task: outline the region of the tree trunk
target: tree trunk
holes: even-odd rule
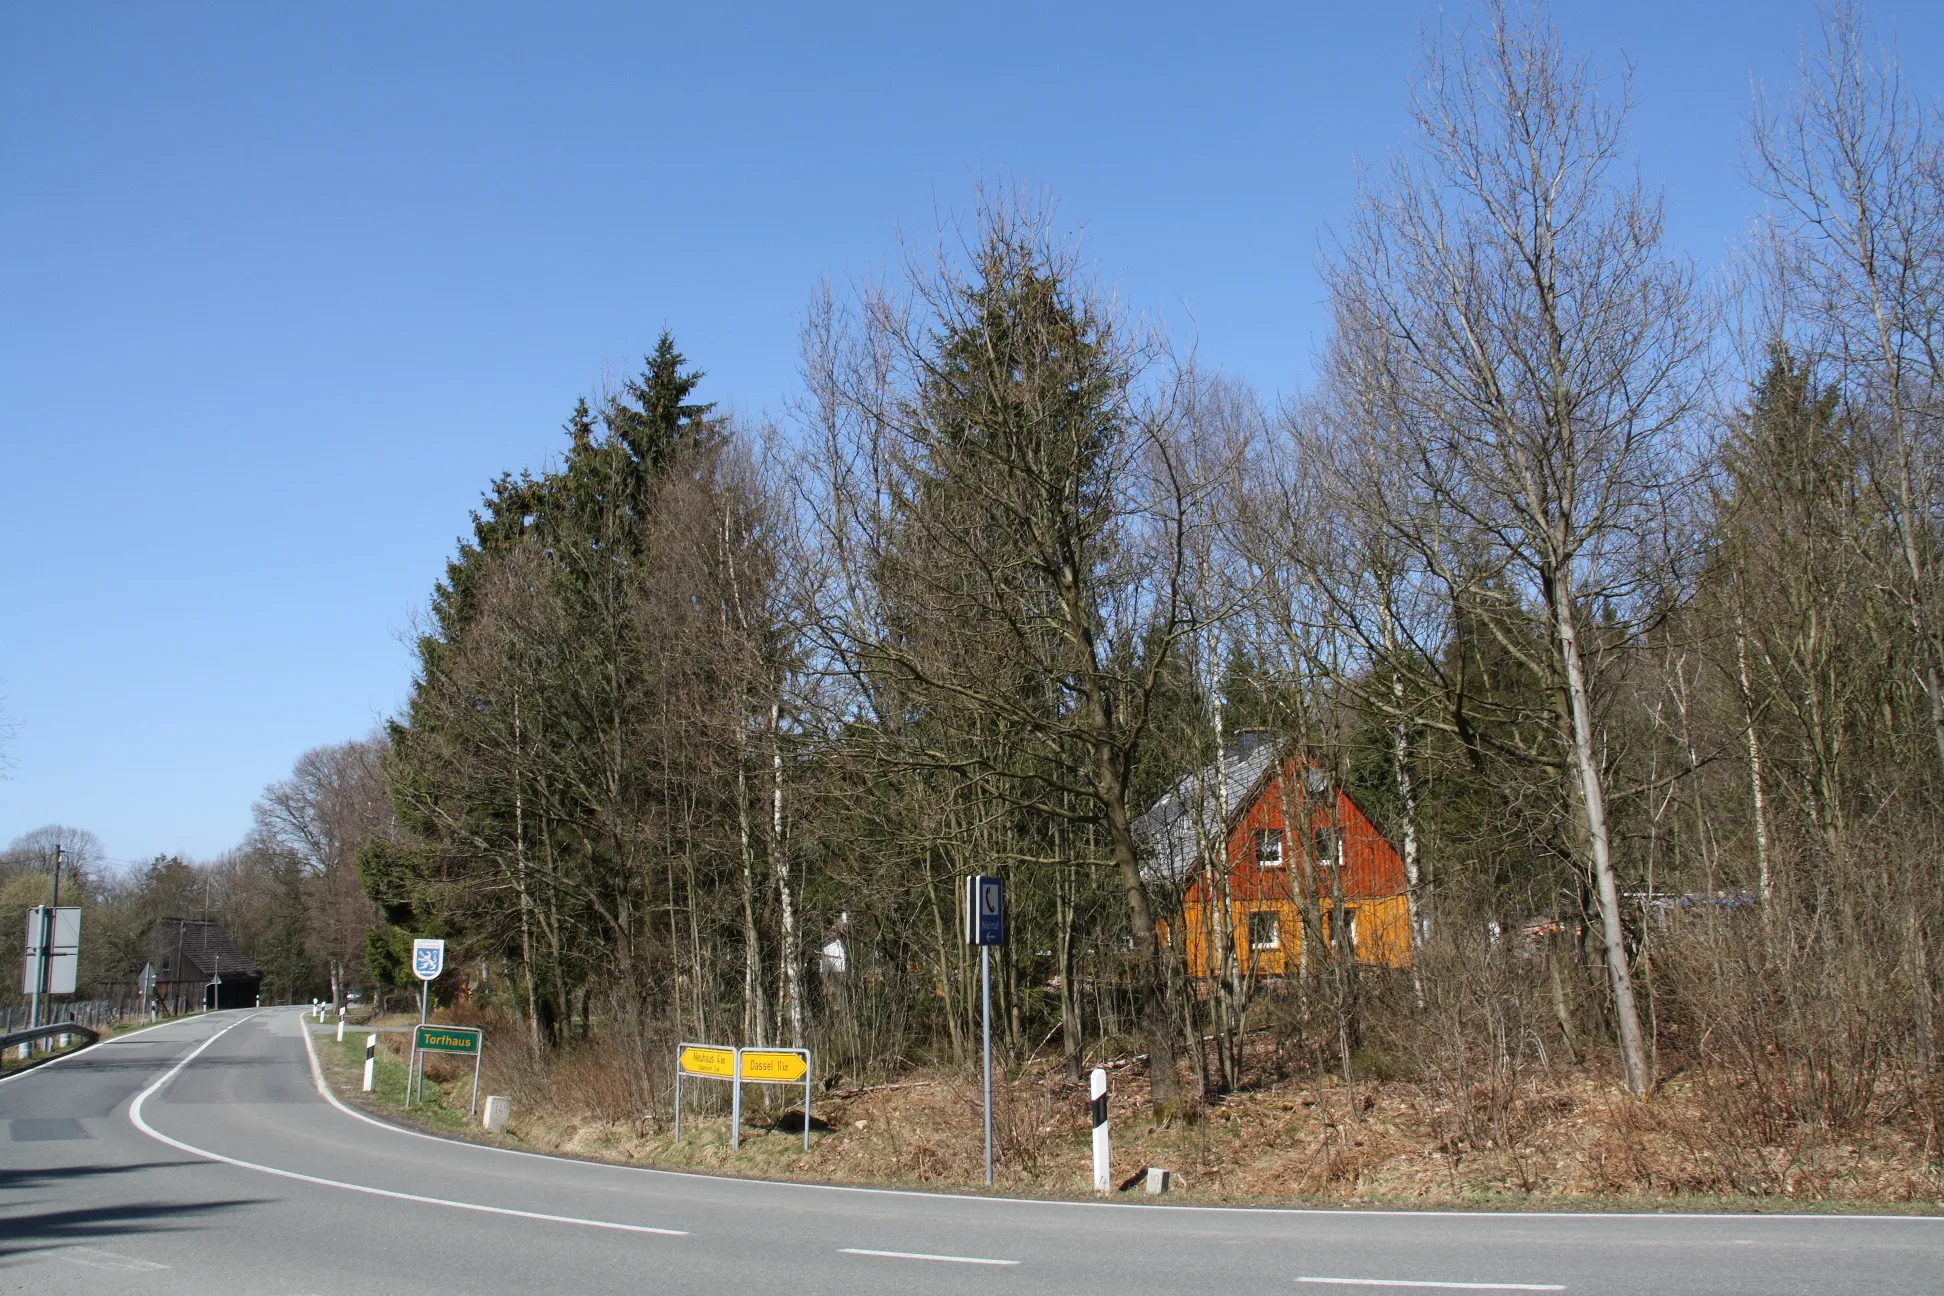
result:
[[[1073,884],[1071,868],[1062,867],[1056,885],[1057,950],[1061,992],[1060,1002],[1066,1079],[1070,1085],[1081,1084],[1084,1058],[1084,1031],[1076,979],[1077,963],[1074,935],[1075,903],[1068,890]]]
[[[742,919],[744,952],[742,1026],[740,1038],[746,1043],[760,1045],[765,1043],[768,1016],[763,975],[760,965],[760,945],[755,915],[754,848],[748,802],[747,774],[742,753],[738,753],[737,788],[738,821],[742,871],[741,878]]]
[[[1739,686],[1749,754],[1750,788],[1754,836],[1758,868],[1758,881],[1766,927],[1772,920],[1773,881],[1763,779],[1763,762],[1759,736],[1757,731],[1747,658],[1747,639],[1738,593],[1736,612],[1736,645]]]
[[[1421,891],[1415,791],[1409,767],[1409,729],[1403,714],[1404,687],[1401,675],[1393,674],[1392,693],[1397,715],[1392,734],[1393,778],[1400,800],[1401,814],[1402,860],[1405,871],[1408,933],[1414,1003],[1421,1010],[1426,1002],[1420,963],[1424,932],[1421,916]]]
[[[1643,1094],[1652,1086],[1626,951],[1621,906],[1612,860],[1602,772],[1599,765],[1571,581],[1566,571],[1553,572],[1554,618],[1571,720],[1571,748],[1601,919],[1603,948],[1607,965],[1627,1084],[1632,1093]]]
[[[784,813],[785,801],[783,767],[780,746],[780,705],[773,702],[770,709],[771,758],[772,774],[771,856],[778,890],[782,946],[783,982],[792,1047],[802,1047],[805,1036],[801,981],[802,965],[794,901],[790,880]]]

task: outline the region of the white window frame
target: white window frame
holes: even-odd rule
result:
[[[1257,868],[1283,868],[1283,832],[1275,829],[1261,829],[1255,831],[1252,838],[1254,844],[1255,864]],[[1264,849],[1265,843],[1273,844],[1274,850],[1273,856],[1265,858]]]
[[[1274,910],[1252,910],[1247,915],[1247,920],[1249,945],[1252,950],[1272,950],[1280,948],[1279,935],[1279,914]],[[1257,941],[1255,928],[1258,919],[1267,919],[1269,931],[1267,941]]]
[[[1339,910],[1333,906],[1323,909],[1326,949],[1333,954],[1336,952],[1339,929],[1347,925],[1350,952],[1354,956],[1359,949],[1358,909],[1356,905],[1346,904]]]

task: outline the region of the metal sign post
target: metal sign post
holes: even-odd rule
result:
[[[809,1151],[811,1088],[810,1054],[808,1050],[787,1048],[740,1048],[738,1052],[736,1077],[734,1081],[739,1099],[741,1086],[745,1083],[790,1084],[802,1083],[804,1088],[803,1123],[803,1149]]]
[[[984,1175],[987,1186],[993,1183],[992,1150],[990,948],[1003,942],[1004,920],[1003,881],[997,877],[973,876],[966,879],[964,903],[966,943],[979,946],[981,986],[984,1120]]]
[[[421,1025],[426,1021],[429,983],[442,973],[445,953],[445,943],[443,939],[416,938],[413,943],[413,972],[421,981]]]
[[[40,1026],[44,999],[55,994],[73,994],[76,990],[81,909],[74,906],[35,906],[27,910],[22,992],[31,996],[30,1028]],[[53,1017],[52,1005],[46,1005],[48,1019]]]
[[[678,1044],[675,1080],[674,1140],[679,1142],[681,1137],[682,1080],[685,1075],[693,1077],[734,1080],[737,1072],[737,1051],[734,1047],[684,1042]],[[732,1128],[732,1146],[735,1138]]]
[[[413,942],[413,972],[421,981],[421,1029],[426,1023],[429,1004],[429,983],[440,975],[443,969],[445,943],[443,939],[415,938]],[[411,1069],[417,1065],[417,1035],[415,1031],[412,1055],[408,1060],[408,1083],[407,1106],[411,1104]]]
[[[52,878],[52,891],[49,904],[29,910],[27,922],[27,956],[23,979],[23,991],[31,993],[30,1029],[40,1026],[41,998],[56,991],[50,985],[50,966],[58,943],[56,929],[59,918],[59,888],[63,849],[57,842],[54,851]],[[77,907],[71,911],[74,915],[75,943],[78,947],[79,911]],[[66,991],[71,994],[74,987],[70,982]]]
[[[803,1146],[808,1151],[811,1110],[811,1056],[807,1049],[750,1047],[746,1048],[683,1042],[678,1045],[675,1078],[674,1142],[681,1139],[682,1082],[684,1077],[727,1080],[732,1084],[732,1151],[740,1148],[741,1089],[744,1083],[804,1085]]]

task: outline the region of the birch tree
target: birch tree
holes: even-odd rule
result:
[[[1543,622],[1545,647],[1526,662],[1557,700],[1555,731],[1579,817],[1581,857],[1597,898],[1604,957],[1627,1083],[1637,1093],[1652,1085],[1625,939],[1597,699],[1598,646],[1590,636],[1646,615],[1682,475],[1678,447],[1694,404],[1704,338],[1690,273],[1662,250],[1662,207],[1624,168],[1625,91],[1610,99],[1589,63],[1568,54],[1550,26],[1525,23],[1493,4],[1482,24],[1428,49],[1413,103],[1417,147],[1362,187],[1359,205],[1326,268],[1338,345],[1353,352],[1389,435],[1401,438],[1448,536],[1486,558],[1495,579],[1483,586],[1508,612]]]

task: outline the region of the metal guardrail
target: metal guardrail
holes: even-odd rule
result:
[[[71,1021],[66,1021],[7,1033],[0,1036],[0,1052],[23,1045],[30,1044],[63,1035],[82,1037],[84,1044],[93,1044],[99,1040],[99,1032]]]

